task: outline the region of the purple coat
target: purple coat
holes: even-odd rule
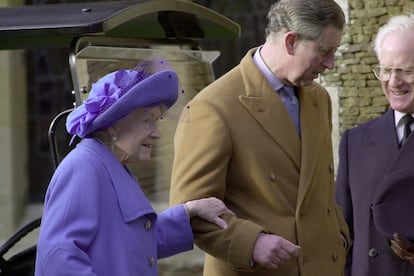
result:
[[[351,237],[354,242],[347,260],[346,271],[346,276],[414,276],[414,267],[406,262],[393,255],[388,239],[377,230],[373,222],[372,205],[381,180],[387,175],[394,161],[408,147],[403,147],[400,151],[395,128],[393,110],[389,110],[382,116],[358,127],[349,130],[344,133],[341,140],[339,152],[340,158],[336,183],[336,197],[338,204],[342,207],[345,218],[349,224]],[[408,220],[412,216],[412,212],[408,214],[401,214],[401,219]]]
[[[182,205],[172,207],[157,215],[136,181],[126,168],[122,166],[107,148],[93,139],[86,138],[81,141],[73,151],[69,153],[56,170],[47,190],[37,251],[35,276],[77,275],[140,276],[157,275],[157,259],[170,256],[193,248],[193,236],[188,218]]]

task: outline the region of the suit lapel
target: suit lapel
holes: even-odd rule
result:
[[[353,144],[352,148],[355,150],[360,150],[364,152],[364,155],[354,161],[363,166],[365,173],[359,177],[365,178],[376,179],[373,181],[369,181],[364,185],[372,185],[371,189],[376,189],[379,181],[385,174],[389,168],[392,160],[395,158],[399,150],[398,140],[396,135],[393,111],[390,110],[383,115],[358,127],[355,131],[351,130]]]
[[[377,123],[373,124],[368,127],[366,139],[366,146],[373,151],[372,154],[378,155],[378,149],[386,158],[387,162],[389,162],[389,158],[395,155],[399,147],[398,140],[395,129],[395,124],[394,119],[393,110],[389,109],[383,116],[378,119]]]
[[[389,169],[391,162],[398,155],[399,147],[395,130],[393,111],[391,110],[383,115],[354,129],[351,129],[348,136],[348,143],[352,143],[349,146],[352,151],[348,153],[348,162],[352,162],[351,166],[358,167],[358,174],[352,176],[353,179],[360,179],[360,181],[354,181],[355,188],[358,193],[368,193],[370,198],[366,201],[372,200],[374,192],[377,188],[379,183]],[[363,150],[364,154],[356,153]],[[364,184],[360,186],[359,182]]]
[[[403,148],[399,149],[398,139],[395,131],[389,131],[390,129],[395,130],[395,123],[393,114],[393,110],[390,109],[383,117],[383,121],[381,125],[377,125],[376,132],[372,130],[369,142],[370,146],[372,145],[374,149],[380,149],[384,151],[383,155],[387,162],[386,170],[390,174],[393,170],[406,167],[414,167],[414,157],[412,149],[414,149],[414,140],[411,134]]]

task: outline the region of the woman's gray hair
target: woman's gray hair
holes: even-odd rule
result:
[[[299,39],[313,40],[317,39],[325,27],[331,25],[341,30],[343,30],[345,23],[345,16],[341,7],[333,0],[277,0],[270,8],[267,17],[268,23],[265,30],[266,37],[275,35],[281,31],[293,31],[299,34]]]
[[[384,25],[380,28],[378,32],[374,41],[374,50],[376,53],[377,57],[379,57],[380,51],[380,49],[386,36],[391,33],[405,31],[403,32],[411,33],[409,32],[414,32],[414,14],[410,14],[408,15],[401,15],[393,17]]]

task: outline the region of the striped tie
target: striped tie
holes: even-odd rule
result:
[[[412,114],[405,114],[400,120],[402,123],[404,127],[403,131],[403,135],[401,143],[401,146],[405,144],[407,140],[409,135],[411,134],[411,130],[410,125],[414,122],[414,118],[410,115]]]

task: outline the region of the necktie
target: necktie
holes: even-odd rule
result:
[[[412,114],[405,114],[400,120],[403,124],[404,127],[403,132],[403,137],[401,143],[401,145],[404,145],[406,142],[411,132],[410,125],[414,122],[414,118],[410,115]]]
[[[283,86],[279,91],[281,98],[284,103],[286,108],[292,119],[296,128],[297,132],[300,138],[300,132],[299,111],[299,105],[297,97],[296,97],[294,92],[293,87],[285,86]]]

